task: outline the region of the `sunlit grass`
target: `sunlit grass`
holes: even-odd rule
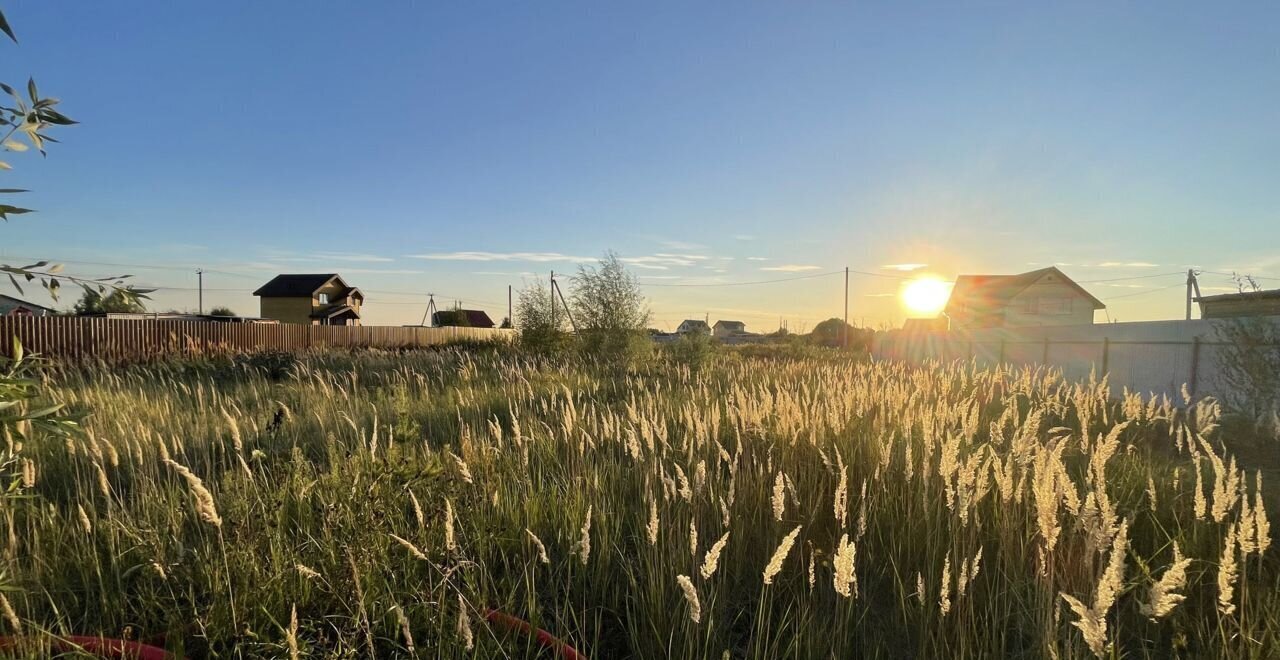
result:
[[[274,657],[391,657],[537,657],[528,641],[485,624],[489,607],[532,621],[596,658],[783,657],[1272,657],[1280,630],[1280,577],[1257,475],[1234,463],[1217,438],[1217,408],[1135,398],[1110,403],[1099,383],[1070,385],[1048,372],[983,371],[969,365],[916,368],[839,358],[754,361],[721,357],[697,372],[662,361],[624,378],[572,359],[553,363],[504,352],[306,355],[283,375],[252,367],[183,363],[56,375],[56,398],[88,414],[86,437],[21,447],[33,470],[24,498],[3,500],[0,522],[7,602],[26,633],[137,635],[182,652]]]

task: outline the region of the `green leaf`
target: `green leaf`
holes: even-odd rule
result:
[[[32,212],[32,210],[8,205],[0,204],[0,219],[8,220],[7,215],[11,214],[18,215]]]
[[[0,189],[0,194],[8,194],[28,192],[30,191],[26,189],[7,188],[5,189]]]
[[[23,348],[19,338],[15,335],[12,339],[12,351],[13,359],[15,362],[23,360]]]
[[[44,121],[50,124],[61,125],[73,125],[79,123],[58,112],[47,107],[39,110],[39,117]],[[46,137],[45,139],[51,139]]]
[[[15,277],[10,273],[8,276],[11,283],[14,288],[18,291],[20,295],[23,295],[23,290]]]
[[[57,404],[27,414],[22,417],[25,419],[36,419],[50,415],[63,408],[65,404]]]
[[[9,24],[2,11],[0,11],[0,30],[11,39],[15,43],[19,42],[18,41],[15,34]]]
[[[39,98],[35,82],[33,77],[30,77],[27,86],[28,92],[30,99],[33,103],[37,102]]]

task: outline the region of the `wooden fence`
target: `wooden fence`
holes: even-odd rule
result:
[[[458,327],[320,326],[281,324],[206,322],[169,320],[129,320],[71,317],[0,316],[0,355],[11,356],[13,337],[17,337],[26,352],[61,359],[118,362],[145,360],[163,356],[266,351],[296,351],[317,347],[397,349],[423,347],[461,341],[509,341],[513,336],[512,330]]]

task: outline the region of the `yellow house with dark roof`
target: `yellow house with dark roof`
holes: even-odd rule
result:
[[[277,276],[254,292],[260,299],[260,317],[270,319],[275,319],[285,323],[316,325],[360,325],[361,309],[364,299],[363,293],[357,288],[348,286],[338,274],[283,274]]]

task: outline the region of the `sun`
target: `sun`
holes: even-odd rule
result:
[[[900,295],[903,304],[911,314],[923,316],[936,316],[945,306],[949,298],[952,285],[940,279],[932,277],[922,277],[911,281],[904,286]]]

